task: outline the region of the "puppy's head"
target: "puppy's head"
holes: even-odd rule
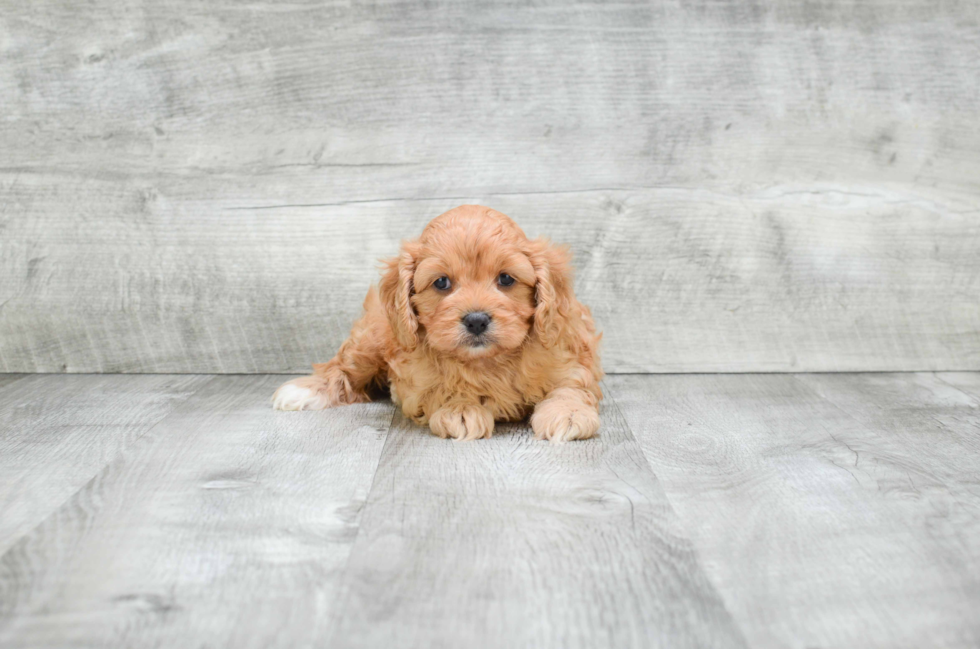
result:
[[[505,351],[518,349],[529,337],[536,337],[547,347],[554,345],[560,336],[571,307],[571,267],[568,251],[551,245],[545,240],[528,240],[521,229],[508,217],[489,208],[478,206],[460,206],[431,221],[418,239],[404,242],[399,256],[387,262],[387,268],[380,285],[380,294],[396,337],[403,347],[411,350],[422,342],[441,352],[465,359],[493,356]]]

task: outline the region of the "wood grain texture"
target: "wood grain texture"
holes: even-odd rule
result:
[[[437,213],[463,202],[485,202],[515,217],[530,232],[569,242],[577,256],[579,292],[605,331],[605,365],[609,371],[723,371],[980,369],[980,131],[975,128],[980,82],[973,63],[980,54],[980,4],[967,2],[895,1],[615,3],[368,2],[364,3],[96,0],[81,10],[62,0],[5,0],[0,18],[0,317],[0,371],[299,372],[331,356],[356,316],[376,263]]]
[[[44,518],[0,552],[0,647],[154,646],[507,647],[533,646],[976,647],[980,642],[980,482],[980,373],[612,376],[608,379],[599,438],[558,447],[535,440],[522,425],[501,426],[495,438],[469,444],[438,440],[398,416],[388,401],[300,414],[271,411],[268,397],[282,376],[54,376],[0,377],[0,527],[39,490],[58,487],[90,465],[102,467],[61,503],[41,503]],[[12,470],[27,482],[5,483]]]
[[[707,579],[660,487],[615,406],[604,410],[600,438],[559,446],[534,441],[530,430],[520,425],[501,425],[492,439],[472,444],[437,439],[402,419],[392,428],[368,499],[361,528],[345,574],[342,600],[325,635],[333,647],[743,647],[743,640]]]
[[[185,376],[100,376],[84,375],[65,377],[43,375],[27,377],[0,390],[0,551],[0,555],[58,508],[127,447],[167,415],[206,381],[205,377]]]
[[[392,404],[384,402],[311,413],[282,413],[271,410],[269,398],[281,377],[237,377],[213,377],[162,422],[125,450],[53,514],[0,557],[0,646],[9,647],[118,646],[217,646],[240,647],[299,646],[308,638],[318,619],[328,615],[392,415]]]
[[[699,552],[707,572],[751,646],[976,647],[980,639],[980,486],[976,480],[980,457],[980,399],[952,386],[942,375],[920,374],[867,375],[622,376],[609,378],[610,393],[621,408]],[[979,383],[974,374],[957,377]]]

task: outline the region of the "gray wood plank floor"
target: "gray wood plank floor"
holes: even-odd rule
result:
[[[610,389],[697,547],[704,566],[752,646],[795,646],[980,647],[980,389],[976,374],[955,376],[926,374],[829,374],[825,375],[736,375],[610,376]],[[962,390],[948,384],[958,380]]]
[[[97,474],[121,451],[155,425],[206,381],[206,377],[142,375],[121,381],[119,376],[75,375],[56,380],[49,376],[36,375],[24,378],[3,390],[0,405],[0,502],[4,522],[0,526],[0,552],[5,551],[21,536],[35,527]]]
[[[559,446],[534,441],[524,425],[503,426],[492,440],[464,444],[435,439],[401,418],[387,401],[320,412],[272,412],[267,400],[281,376],[0,376],[0,647],[125,646],[189,647],[348,646],[390,647],[531,646],[972,647],[980,639],[980,373],[907,374],[614,376],[607,379],[602,432],[596,440]]]
[[[343,607],[338,610],[333,635],[337,646],[406,647],[596,647],[717,647],[744,646],[741,636],[704,573],[663,492],[617,409],[609,408],[601,438],[560,447],[537,442],[527,426],[505,426],[485,444],[446,444],[402,419],[391,430],[348,569]]]

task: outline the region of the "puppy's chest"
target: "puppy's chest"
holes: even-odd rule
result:
[[[467,365],[412,363],[399,366],[397,371],[392,373],[392,394],[395,399],[405,401],[405,406],[415,403],[429,415],[444,403],[457,400],[477,401],[489,409],[497,420],[512,420],[519,419],[526,415],[529,407],[544,397],[545,385],[536,385],[518,364],[487,364],[483,366]]]
[[[473,398],[478,401],[492,412],[495,420],[519,420],[525,416],[529,407],[541,399],[535,397],[533,388],[527,384],[526,378],[518,372],[497,368],[492,368],[481,372],[462,373],[457,384],[440,386],[436,391],[449,388],[449,391],[437,397],[451,399],[457,396],[465,398]]]
[[[459,366],[443,368],[430,377],[429,390],[445,390],[463,395],[472,395],[484,397],[491,397],[507,401],[523,401],[527,388],[526,378],[515,367],[508,365],[497,366],[490,365],[484,366]]]

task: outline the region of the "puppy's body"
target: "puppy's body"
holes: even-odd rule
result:
[[[533,411],[531,423],[537,437],[559,441],[590,438],[598,430],[601,370],[597,350],[599,340],[588,308],[578,303],[572,292],[569,253],[542,240],[528,240],[518,226],[505,215],[481,206],[461,206],[431,221],[419,239],[405,242],[398,257],[388,261],[379,289],[371,288],[364,303],[365,312],[332,361],[314,366],[314,375],[287,382],[274,395],[275,408],[291,410],[312,409],[368,401],[379,388],[390,387],[392,398],[406,415],[441,437],[475,439],[492,435],[494,421],[518,421]]]

